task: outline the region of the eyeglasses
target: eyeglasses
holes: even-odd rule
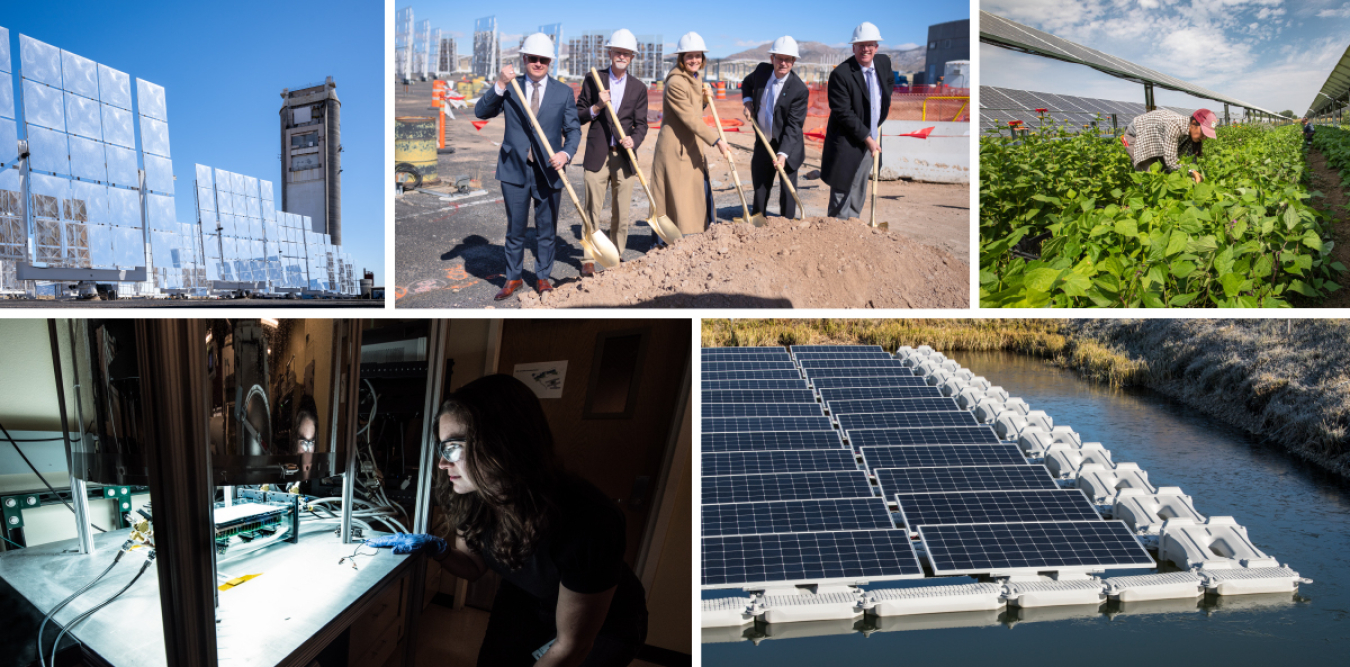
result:
[[[438,443],[437,450],[441,458],[451,463],[455,463],[461,460],[464,447],[468,441],[461,439],[448,439]]]
[[[551,58],[529,55],[525,56],[527,63],[533,64],[537,63],[546,65],[551,64]]]
[[[610,54],[611,58],[616,59],[620,58],[630,60],[634,57],[633,53],[626,52],[616,51],[611,50]]]
[[[297,439],[297,444],[300,452],[313,452],[315,449],[316,439]]]

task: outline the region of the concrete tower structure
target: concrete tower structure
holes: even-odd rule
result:
[[[340,103],[332,77],[328,77],[324,83],[293,90],[282,90],[283,105],[280,110],[282,167],[280,210],[312,218],[313,232],[329,234],[333,245],[341,245],[341,170]]]

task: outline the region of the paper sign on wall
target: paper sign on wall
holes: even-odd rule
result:
[[[564,361],[537,362],[515,365],[513,374],[515,378],[526,384],[540,399],[551,398],[561,398],[563,391],[568,362]]]

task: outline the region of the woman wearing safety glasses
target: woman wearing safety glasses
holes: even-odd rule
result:
[[[491,375],[465,385],[441,405],[436,422],[440,469],[446,474],[437,484],[437,498],[455,529],[454,546],[435,536],[398,534],[366,542],[371,546],[392,546],[397,554],[424,549],[449,572],[474,581],[490,569],[502,576],[477,665],[597,666],[628,666],[645,642],[648,621],[643,586],[624,561],[625,523],[622,513],[593,485],[562,470],[554,457],[552,434],[538,399],[524,384],[507,375]]]

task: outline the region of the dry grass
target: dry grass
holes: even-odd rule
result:
[[[760,346],[810,344],[876,344],[891,352],[903,345],[915,346],[926,344],[939,351],[1009,351],[1047,359],[1062,367],[1076,370],[1092,380],[1117,387],[1144,383],[1148,377],[1148,366],[1094,340],[1078,340],[1063,333],[1066,320],[1009,319],[980,320],[964,319],[822,319],[802,320],[780,319],[703,320],[702,345],[708,347]]]
[[[1343,474],[1350,472],[1347,438],[1350,433],[1350,323],[1340,319],[1272,320],[1149,319],[1145,320],[1081,320],[1065,323],[1064,330],[1072,339],[1104,341],[1147,364],[1153,376],[1149,386],[1201,410],[1278,443],[1297,454]]]

